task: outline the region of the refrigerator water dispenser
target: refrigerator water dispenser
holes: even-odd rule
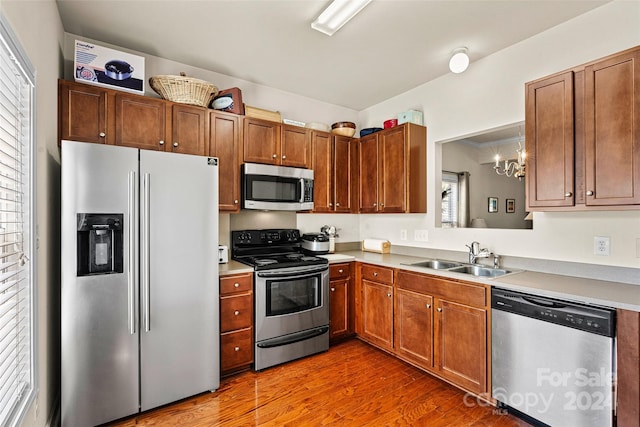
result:
[[[77,218],[77,275],[82,276],[100,274],[123,273],[123,214],[104,214],[78,213]]]

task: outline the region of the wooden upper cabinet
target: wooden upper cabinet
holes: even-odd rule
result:
[[[574,73],[572,71],[529,84],[526,88],[526,149],[527,153],[526,164],[527,202],[529,207],[550,206],[573,206],[574,202],[574,102],[573,77]]]
[[[93,86],[60,80],[58,84],[59,94],[59,140],[70,140],[94,143],[107,143],[109,138],[114,138],[107,132],[107,91]]]
[[[333,178],[334,174],[333,167],[333,138],[331,134],[325,132],[311,131],[311,155],[312,153],[311,167],[314,172],[314,207],[313,211],[317,213],[326,213],[333,212]]]
[[[357,212],[356,204],[357,186],[357,168],[356,164],[357,154],[357,144],[353,139],[343,136],[333,135],[333,189],[334,211],[340,213],[348,213]]]
[[[638,209],[640,204],[640,46],[526,84],[526,140],[527,162],[526,169],[527,209],[535,211],[571,210]]]
[[[589,65],[585,69],[585,183],[585,204],[589,206],[614,205],[640,205],[640,47]]]
[[[378,211],[378,182],[379,178],[378,171],[379,156],[378,143],[378,135],[372,134],[360,139],[359,146],[359,203],[359,211],[362,213],[374,213]]]
[[[311,167],[314,171],[314,213],[328,213],[332,212],[343,213],[352,213],[357,211],[356,191],[357,181],[356,166],[357,154],[357,142],[351,138],[322,132],[311,131],[312,155]]]
[[[311,132],[305,128],[291,125],[282,125],[282,129],[280,155],[279,165],[303,168],[307,168],[310,166],[311,148]]]
[[[239,116],[228,113],[209,111],[209,146],[208,150],[209,156],[216,157],[219,159],[218,171],[219,171],[219,210],[226,212],[240,212],[240,172],[241,156],[240,131]]]
[[[244,162],[270,164],[279,164],[280,154],[281,125],[278,123],[249,117],[245,117],[244,122],[244,134],[243,138],[244,158]]]
[[[412,123],[406,123],[395,127],[381,131],[360,139],[359,150],[359,212],[364,213],[426,213],[426,128]]]
[[[172,137],[170,143],[165,150],[177,153],[197,155],[205,155],[207,148],[207,139],[208,117],[207,110],[199,107],[179,104],[173,104],[172,108],[172,123],[171,121]]]
[[[166,129],[167,120],[166,115],[166,101],[158,99],[125,94],[115,94],[115,108],[116,132],[115,145],[125,146],[151,150],[165,151]]]

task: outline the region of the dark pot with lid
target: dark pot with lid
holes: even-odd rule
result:
[[[320,254],[325,254],[329,252],[329,238],[326,234],[320,233],[305,233],[302,237],[302,248],[305,253],[317,255]]]
[[[134,69],[130,64],[124,61],[118,60],[113,60],[105,63],[105,75],[110,78],[116,80],[125,80],[131,77]]]

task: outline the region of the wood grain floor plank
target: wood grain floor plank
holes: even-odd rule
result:
[[[524,427],[529,425],[516,418],[501,413],[492,407],[478,404],[476,399],[465,399],[465,393],[452,386],[361,341],[354,339],[332,347],[330,351],[257,372],[247,371],[222,380],[217,392],[203,394],[135,416],[109,424],[109,427],[205,427],[220,426],[224,427],[341,426],[391,426]]]

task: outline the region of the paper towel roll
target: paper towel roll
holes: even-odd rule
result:
[[[390,253],[390,243],[388,240],[378,239],[364,239],[362,243],[362,250],[365,251],[381,253]]]

